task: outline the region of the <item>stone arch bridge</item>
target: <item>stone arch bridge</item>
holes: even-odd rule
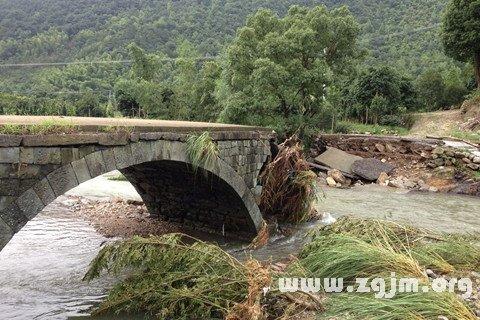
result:
[[[70,121],[79,129],[70,134],[0,135],[0,251],[26,223],[37,215],[44,207],[69,190],[86,181],[113,170],[120,170],[134,186],[144,201],[150,213],[161,218],[183,224],[186,228],[206,231],[237,238],[253,238],[261,226],[263,220],[256,202],[259,188],[257,180],[261,169],[270,157],[270,141],[273,136],[271,131],[260,128],[230,125],[154,120],[124,120],[81,118],[63,118],[61,122]],[[218,158],[211,164],[204,164],[195,171],[187,154],[186,141],[191,133],[209,131],[219,150]],[[43,117],[17,117],[1,116],[0,123],[29,125],[45,121]],[[128,131],[112,127],[129,127]]]

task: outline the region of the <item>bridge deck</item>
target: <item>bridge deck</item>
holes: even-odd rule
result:
[[[55,116],[18,116],[4,115],[0,117],[0,125],[10,124],[17,125],[39,125],[46,122],[57,122],[60,124],[68,124],[78,127],[79,131],[87,132],[96,131],[103,127],[128,127],[133,128],[137,131],[146,132],[188,132],[211,131],[235,131],[239,132],[250,131],[271,132],[271,130],[264,128],[238,125],[215,123],[195,122],[181,121],[142,119],[116,118],[71,117]]]

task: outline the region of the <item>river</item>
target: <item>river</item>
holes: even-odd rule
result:
[[[98,234],[87,222],[74,217],[71,207],[71,203],[67,197],[60,197],[21,230],[0,253],[0,320],[19,319],[76,319],[88,316],[88,310],[102,299],[115,279],[105,278],[89,283],[82,282],[82,278],[90,262],[105,241],[111,241]],[[328,213],[335,218],[350,214],[365,217],[374,217],[408,223],[421,227],[448,232],[474,233],[480,231],[480,198],[428,193],[408,193],[398,190],[372,185],[345,190],[337,189],[324,189],[318,207],[320,211]],[[140,198],[128,182],[110,181],[103,176],[83,184],[70,192],[71,195],[100,198],[107,198],[112,196],[136,199]],[[317,224],[310,223],[298,227],[292,236],[273,238],[267,246],[254,252],[254,256],[260,259],[277,258],[284,257],[296,252],[303,244],[303,235]]]

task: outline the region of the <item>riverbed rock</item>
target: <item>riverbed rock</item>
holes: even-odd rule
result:
[[[336,187],[337,183],[332,177],[327,177],[326,180],[328,186],[332,187]]]
[[[377,181],[380,176],[382,172],[389,174],[396,168],[388,163],[383,163],[382,161],[372,158],[368,159],[364,159],[355,161],[352,166],[352,172],[365,179],[369,181]]]
[[[445,149],[441,147],[437,147],[432,151],[432,155],[433,154],[440,156],[444,154],[445,153]]]
[[[473,163],[471,163],[466,166],[472,170],[476,171],[480,169],[480,165]]]
[[[341,171],[349,174],[353,173],[351,168],[354,162],[364,158],[358,156],[352,155],[348,153],[336,148],[328,147],[326,151],[317,157],[315,158],[315,162],[321,165],[324,165],[334,169],[337,169]]]
[[[375,147],[377,151],[382,153],[385,152],[385,146],[379,143],[375,144]]]
[[[472,161],[472,162],[476,164],[480,164],[480,156],[475,156]]]
[[[463,158],[462,161],[466,164],[470,164],[472,161],[467,157]]]
[[[340,170],[336,169],[333,169],[328,171],[327,175],[335,180],[335,182],[339,183],[342,185],[346,185],[347,183],[347,181],[345,177]]]
[[[388,174],[384,172],[382,172],[377,180],[377,183],[380,185],[387,185],[390,178]]]

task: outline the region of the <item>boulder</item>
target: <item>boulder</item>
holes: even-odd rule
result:
[[[328,147],[326,151],[317,157],[315,158],[315,162],[321,165],[327,166],[334,169],[337,169],[345,173],[352,174],[352,169],[351,171],[352,164],[356,161],[364,158],[358,156],[352,155],[339,149]]]
[[[331,177],[327,177],[326,181],[328,186],[332,187],[336,187],[337,184],[335,180]]]
[[[472,161],[472,162],[476,164],[480,164],[480,156],[475,156]]]
[[[382,172],[389,174],[396,168],[394,166],[388,163],[383,163],[382,161],[372,158],[364,159],[355,161],[352,166],[352,172],[357,175],[369,181],[377,181]]]
[[[333,169],[328,171],[327,175],[335,180],[336,182],[341,184],[342,185],[346,185],[347,183],[347,181],[345,177],[340,170],[336,169]]]
[[[376,148],[378,152],[382,153],[385,152],[385,146],[379,143],[377,143],[376,145],[375,143],[375,148]]]
[[[382,172],[377,180],[377,183],[381,185],[387,185],[390,178],[388,174],[384,172]]]

